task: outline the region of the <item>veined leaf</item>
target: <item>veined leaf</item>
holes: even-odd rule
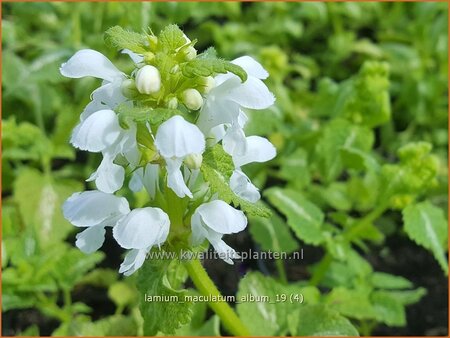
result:
[[[238,76],[244,83],[247,79],[247,73],[239,66],[227,61],[220,59],[202,58],[198,58],[184,64],[181,68],[183,75],[187,77],[192,78],[197,76],[201,76],[206,77],[218,73],[224,73],[230,72]]]
[[[413,205],[407,206],[403,211],[404,230],[410,238],[418,244],[431,251],[445,273],[448,274],[448,262],[445,254],[447,245],[448,233],[447,221],[442,210],[434,206],[428,202],[423,202]]]
[[[158,39],[158,49],[168,52],[172,52],[176,50],[184,45],[188,43],[184,36],[183,32],[179,28],[177,25],[172,24],[165,27],[160,33]]]
[[[51,177],[43,175],[38,171],[31,168],[21,171],[14,185],[14,199],[18,203],[20,212],[27,226],[33,227],[42,246],[53,245],[55,241],[64,239],[73,228],[70,224],[63,216],[61,209],[62,204],[72,193],[82,190],[82,186],[79,182],[71,180],[61,180],[55,181]]]
[[[324,241],[322,225],[324,218],[322,211],[315,205],[305,198],[299,193],[288,189],[272,188],[266,191],[266,195],[271,203],[287,217],[288,224],[300,239],[307,243],[316,245]]]
[[[381,272],[374,272],[372,276],[372,283],[374,287],[385,289],[405,289],[412,288],[413,284],[410,281],[403,277]]]
[[[249,230],[254,240],[260,244],[263,250],[267,251],[284,252],[289,253],[298,249],[298,244],[292,236],[287,226],[280,216],[274,213],[273,212],[271,218],[253,217],[249,217],[250,225]]]
[[[341,157],[341,150],[350,148],[359,150],[363,152],[368,152],[372,147],[374,140],[373,132],[369,129],[365,127],[354,125],[347,121],[342,119],[336,119],[323,127],[322,136],[316,146],[316,161],[319,171],[326,182],[331,182],[339,176],[343,168],[343,165]]]
[[[371,295],[371,299],[376,315],[376,319],[390,326],[402,326],[406,325],[406,316],[404,306],[388,293],[383,291],[376,291]]]
[[[144,320],[144,336],[153,336],[160,332],[167,334],[173,334],[180,326],[189,322],[192,314],[191,307],[193,303],[185,301],[185,296],[188,290],[176,290],[172,288],[166,274],[166,270],[171,261],[161,260],[147,260],[139,271],[137,285],[140,295],[140,306],[141,314]],[[161,301],[147,301],[155,296],[160,296]]]
[[[140,34],[135,32],[128,31],[119,26],[115,26],[108,29],[105,33],[105,39],[106,43],[110,45],[119,50],[122,49],[128,49],[136,53],[140,53],[141,54],[147,52],[146,45],[146,40],[145,35]]]
[[[210,187],[213,192],[218,194],[219,198],[228,203],[232,203],[236,207],[240,207],[245,212],[254,216],[269,217],[271,213],[269,209],[260,204],[248,202],[248,201],[236,195],[230,188],[229,183],[230,178],[234,169],[234,165],[232,161],[231,156],[226,153],[220,145],[209,148],[203,155],[203,161],[200,169],[204,178],[210,185]]]
[[[240,317],[250,330],[253,335],[263,336],[278,335],[285,335],[288,331],[288,325],[287,316],[300,306],[301,307],[317,302],[320,295],[319,289],[312,287],[306,287],[293,284],[288,286],[281,284],[272,278],[264,276],[258,272],[250,272],[240,282],[236,299],[237,303],[237,311]],[[280,300],[280,294],[297,295],[299,300],[301,296],[305,304],[301,304],[300,302],[287,300],[285,301]],[[250,295],[260,297],[252,301],[244,298]]]
[[[318,305],[302,305],[293,313],[289,315],[289,320],[295,322],[297,325],[291,329],[295,328],[297,332],[291,332],[292,335],[297,336],[359,336],[358,332],[348,319],[342,316],[337,312],[324,306],[324,305],[316,304]],[[291,324],[290,326],[295,326]]]

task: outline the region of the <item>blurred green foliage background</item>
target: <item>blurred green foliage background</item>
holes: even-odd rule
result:
[[[73,246],[75,230],[63,219],[60,208],[63,201],[74,192],[93,187],[84,181],[99,163],[99,156],[75,151],[68,143],[69,136],[98,81],[90,78],[73,81],[59,75],[59,66],[79,49],[90,48],[105,53],[121,70],[130,71],[132,66],[127,57],[104,45],[103,32],[115,24],[139,32],[148,27],[157,32],[169,23],[178,24],[191,39],[198,38],[197,49],[202,50],[214,45],[221,57],[232,59],[245,54],[255,57],[271,73],[267,83],[278,99],[275,106],[258,114],[251,113],[247,133],[265,135],[276,145],[279,155],[270,167],[255,165],[248,170],[260,187],[273,187],[264,200],[280,211],[269,225],[260,220],[251,220],[249,241],[269,250],[274,246],[267,231],[273,228],[287,252],[297,250],[305,244],[320,248],[314,261],[300,262],[309,269],[299,276],[279,266],[268,269],[294,282],[303,279],[313,287],[320,286],[323,296],[316,301],[329,304],[344,303],[337,311],[354,322],[361,334],[447,334],[447,284],[436,262],[429,260],[433,253],[445,271],[446,231],[448,171],[448,69],[447,2],[405,3],[282,3],[176,3],[82,3],[8,3],[2,2],[2,204],[3,335],[131,335],[142,334],[133,277],[123,280],[115,271],[121,259],[119,250],[107,242],[103,251],[87,257]],[[387,261],[387,256],[404,264],[412,263],[399,257],[409,252],[423,252],[425,265],[436,264],[423,273],[432,281],[413,290],[411,284],[403,283],[387,296],[373,282],[367,294],[361,296],[367,285],[360,281],[373,277],[371,268],[365,272],[367,262]],[[433,246],[415,239],[417,243],[431,250],[431,255],[408,240],[405,251],[395,251],[407,231],[409,238],[422,237],[402,228],[401,213],[408,215],[407,206],[416,202],[430,203],[418,205],[434,216],[439,242]],[[320,209],[326,217],[319,237],[304,233],[291,224],[289,210],[284,210],[276,196],[281,192],[304,205]],[[384,189],[383,180],[407,173],[405,180],[389,197],[389,203],[375,219],[382,218],[377,227],[372,226],[339,247],[341,232],[357,218],[376,209]],[[441,297],[434,296],[425,308],[435,320],[406,323],[404,306],[427,298],[423,287],[435,287],[437,280]],[[180,334],[219,334],[217,318],[208,319],[206,308],[198,308],[192,325],[182,328]],[[419,141],[429,142],[439,163],[434,168],[425,148],[416,148],[403,159],[396,154],[400,147]],[[335,135],[336,130],[345,135],[355,130],[360,144],[350,149],[334,148],[342,140]],[[366,297],[375,312],[362,315],[354,305]],[[359,259],[348,261],[338,255],[340,249],[349,257],[364,257],[364,264]],[[282,187],[302,193],[301,197],[276,188]],[[346,265],[360,268],[358,272],[343,270]],[[331,263],[324,260],[313,268],[323,253]],[[384,317],[375,311],[381,308],[389,312]],[[422,171],[429,168],[433,178]],[[255,228],[269,226],[266,232]],[[385,329],[373,331],[380,325]]]

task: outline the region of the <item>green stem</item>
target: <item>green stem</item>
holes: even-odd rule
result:
[[[347,229],[348,230],[344,232],[344,238],[345,238],[351,241],[352,240],[362,231],[363,231],[366,226],[370,224],[378,218],[385,212],[388,207],[389,203],[387,198],[386,202],[380,204],[374,209],[369,213],[358,221],[354,226]]]
[[[219,298],[222,297],[221,293],[216,287],[214,283],[210,278],[200,261],[196,259],[197,260],[189,260],[185,262],[185,266],[191,279],[198,290],[203,295],[207,297],[215,297]],[[210,302],[208,303],[211,308],[220,318],[224,326],[228,332],[236,336],[251,336],[248,330],[228,303],[224,302]]]

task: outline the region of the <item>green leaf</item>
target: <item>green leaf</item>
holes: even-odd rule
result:
[[[167,52],[173,52],[187,43],[183,33],[178,27],[178,26],[173,24],[165,27],[160,33],[158,39],[158,49]]]
[[[373,319],[376,315],[369,298],[369,290],[359,289],[349,289],[345,287],[336,287],[327,296],[325,302],[333,309],[345,316],[361,320],[364,319]]]
[[[307,185],[310,181],[310,175],[308,166],[307,155],[306,150],[299,148],[294,152],[286,157],[282,157],[280,161],[281,165],[279,173],[281,177],[287,180],[295,182],[296,186],[303,186]],[[263,124],[267,124],[266,119]]]
[[[446,252],[448,237],[448,228],[444,213],[441,209],[434,206],[430,203],[426,201],[421,203],[407,206],[403,211],[404,230],[410,238],[418,244],[431,251],[445,273],[448,274],[448,264],[446,256]]]
[[[27,226],[34,228],[41,245],[45,246],[52,245],[57,241],[65,238],[73,228],[70,224],[63,216],[61,207],[64,201],[74,192],[82,190],[82,184],[73,180],[60,179],[57,181],[48,176],[43,175],[39,171],[32,169],[24,169],[19,174],[14,184],[14,199],[18,204],[20,212]]]
[[[358,332],[348,319],[339,315],[339,313],[322,305],[302,305],[289,317],[296,319],[296,332],[291,332],[292,335],[297,336],[359,336]]]
[[[399,303],[403,305],[408,305],[413,304],[419,302],[422,298],[424,296],[427,294],[427,290],[424,288],[418,288],[414,290],[399,290],[385,291],[385,293],[387,293]]]
[[[244,83],[247,79],[247,74],[243,68],[230,62],[220,59],[213,59],[209,58],[205,59],[197,58],[183,64],[181,68],[183,75],[189,78],[193,78],[199,76],[207,77],[215,74],[220,73],[224,74],[230,72],[238,76]]]
[[[108,296],[116,305],[116,306],[120,308],[133,303],[136,298],[136,289],[132,287],[127,283],[119,281],[111,285],[108,290]]]
[[[192,313],[191,308],[193,303],[185,301],[186,290],[176,290],[172,288],[167,277],[166,271],[171,261],[161,260],[147,260],[139,271],[137,282],[137,286],[140,293],[140,306],[141,314],[144,320],[144,336],[152,336],[160,332],[167,334],[174,334],[176,329],[190,321]],[[162,301],[147,301],[148,297],[153,297],[160,296]],[[180,264],[178,261],[174,263]]]
[[[306,306],[299,301],[291,301],[291,295],[297,295],[307,304],[312,304],[318,301],[320,293],[316,287],[304,287],[292,284],[288,286],[279,283],[272,278],[264,276],[258,272],[250,272],[240,281],[238,292],[236,297],[237,307],[237,311],[240,317],[249,329],[252,335],[260,336],[281,335],[285,335],[288,329],[287,315],[299,307]],[[283,302],[281,295],[287,296]],[[259,297],[251,300],[250,296]]]
[[[114,315],[92,322],[87,322],[81,323],[79,328],[75,332],[71,332],[70,335],[93,336],[136,336],[138,328],[135,320],[131,317],[120,315]]]
[[[342,147],[341,150],[341,156],[343,163],[343,165],[349,168],[359,170],[361,171],[365,169],[377,172],[380,170],[380,166],[375,158],[369,153],[356,148],[350,147]]]
[[[276,214],[272,212],[272,216],[270,218],[254,217],[249,217],[250,225],[249,231],[256,242],[261,245],[261,248],[266,251],[283,252],[289,253],[298,249],[298,244],[292,236],[285,222]]]
[[[307,243],[316,245],[324,241],[325,237],[322,227],[324,216],[321,210],[315,205],[302,196],[301,194],[293,190],[276,188],[272,188],[266,191],[266,195],[271,203],[281,212],[287,217],[288,224],[300,239]]]
[[[377,288],[386,289],[403,289],[412,288],[413,284],[410,281],[403,277],[381,272],[374,272],[372,275],[372,285]]]
[[[17,124],[15,117],[14,116],[2,122],[2,145],[3,147],[2,158],[10,160],[32,160],[37,161],[52,153],[52,147],[48,139],[38,127],[28,122],[24,122]]]
[[[371,296],[371,300],[375,311],[377,320],[382,322],[390,326],[406,326],[406,318],[404,306],[388,293],[381,291],[375,291]]]
[[[269,209],[261,204],[252,203],[236,195],[229,186],[229,181],[234,169],[234,165],[231,156],[226,153],[220,145],[215,145],[215,146],[207,149],[203,155],[203,161],[200,169],[206,182],[208,182],[213,193],[217,193],[220,199],[228,203],[232,203],[236,207],[240,207],[244,212],[254,216],[269,217],[271,213]]]
[[[326,182],[330,182],[336,179],[342,171],[343,165],[341,155],[341,150],[350,148],[354,149],[358,149],[363,152],[367,152],[371,150],[374,140],[373,132],[369,129],[361,126],[353,125],[348,121],[341,119],[335,119],[323,127],[322,134],[316,146],[315,159],[319,171]]]
[[[128,31],[119,26],[114,26],[105,31],[105,42],[109,45],[119,50],[124,49],[128,49],[136,53],[142,54],[148,51],[146,47],[146,36],[135,32]]]
[[[142,123],[143,122],[149,122],[153,126],[157,126],[167,120],[171,117],[175,115],[182,115],[182,112],[176,109],[162,108],[136,107],[130,107],[125,104],[120,104],[116,109],[121,127],[125,129],[128,129],[130,125],[130,122]]]

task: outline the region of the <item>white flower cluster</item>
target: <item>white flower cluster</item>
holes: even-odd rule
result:
[[[203,199],[190,211],[191,245],[198,245],[207,239],[219,253],[227,253],[226,257],[237,257],[236,252],[222,240],[223,235],[240,232],[247,226],[247,220],[243,212],[232,207],[212,194],[206,199],[200,193],[197,197],[194,190],[205,149],[221,142],[223,148],[232,158],[235,168],[228,185],[236,195],[250,202],[256,202],[260,197],[259,191],[240,168],[250,162],[265,162],[276,156],[275,148],[267,139],[256,136],[245,136],[244,129],[247,117],[242,108],[263,109],[273,105],[274,97],[262,81],[269,75],[260,64],[248,55],[231,61],[247,71],[247,80],[243,83],[238,76],[228,73],[205,78],[203,92],[190,88],[167,101],[168,108],[176,108],[181,102],[188,111],[199,111],[195,124],[187,121],[180,115],[174,115],[162,123],[154,131],[148,124],[144,124],[147,133],[151,138],[157,156],[147,160],[141,151],[138,124],[132,121],[127,129],[122,128],[116,109],[120,105],[137,105],[132,95],[149,96],[157,94],[164,84],[164,78],[157,67],[145,63],[144,57],[127,50],[122,51],[131,56],[136,68],[129,77],[121,72],[103,55],[97,51],[86,49],[78,52],[62,65],[60,70],[62,75],[72,78],[91,76],[102,79],[102,85],[92,93],[90,102],[81,114],[80,121],[73,131],[71,142],[76,148],[96,153],[102,153],[103,159],[98,168],[86,181],[95,181],[97,190],[74,193],[63,205],[64,216],[75,226],[87,228],[78,234],[76,244],[83,252],[90,253],[99,249],[104,241],[106,227],[112,227],[113,236],[120,246],[129,250],[119,270],[127,275],[132,274],[142,265],[148,252],[154,247],[160,247],[168,238],[171,229],[170,202],[165,205],[151,204],[159,190],[170,189],[179,197],[190,200]],[[145,188],[149,195],[151,206],[131,210],[126,198],[114,195],[123,186],[127,169],[131,174],[128,187],[135,192]],[[186,56],[192,59],[196,57],[196,50],[189,46]],[[234,263],[228,258],[227,263]]]

